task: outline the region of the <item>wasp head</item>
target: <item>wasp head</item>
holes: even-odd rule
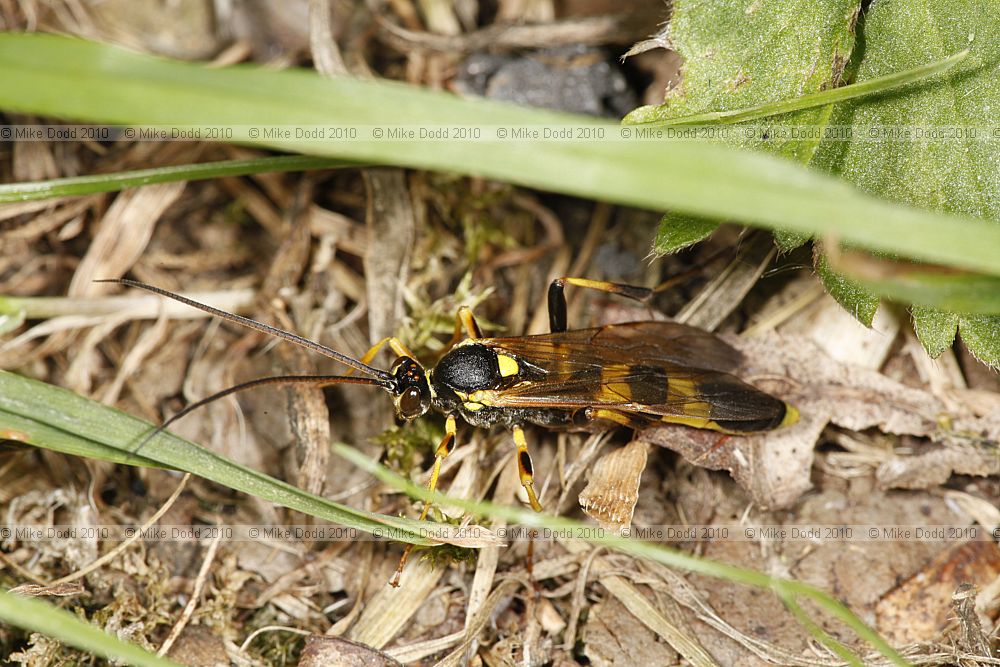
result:
[[[425,414],[431,408],[431,394],[425,371],[421,365],[412,358],[403,356],[397,359],[392,368],[392,385],[389,389],[393,397],[394,405],[397,416],[402,420],[409,421]]]

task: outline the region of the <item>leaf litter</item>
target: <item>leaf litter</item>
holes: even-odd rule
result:
[[[254,542],[219,546],[213,559],[193,545],[139,541],[81,579],[79,587],[46,586],[110,553],[113,542],[40,543],[13,540],[0,545],[0,579],[32,595],[62,596],[99,626],[155,650],[179,627],[170,656],[189,664],[310,664],[322,644],[362,639],[364,654],[411,664],[543,664],[835,664],[774,597],[737,584],[674,571],[576,542],[513,542],[509,548],[480,549],[474,566],[414,559],[397,594],[385,588],[400,549],[381,543]],[[0,208],[0,295],[63,295],[110,270],[178,290],[214,289],[252,316],[286,323],[337,348],[358,353],[369,343],[368,310],[388,329],[399,326],[398,303],[428,314],[460,284],[494,287],[476,311],[496,325],[537,320],[549,270],[544,259],[586,237],[594,244],[575,267],[589,276],[646,283],[706,263],[720,247],[738,243],[725,228],[703,246],[648,270],[641,263],[656,228],[656,216],[528,193],[472,179],[424,184],[425,175],[411,174],[394,185],[412,193],[418,228],[405,289],[386,303],[369,275],[377,238],[365,222],[369,194],[355,172],[315,175],[297,217],[292,214],[304,185],[291,175],[268,175]],[[813,337],[788,331],[738,338],[759,305],[796,281],[769,276],[709,319],[745,357],[744,377],[794,403],[803,416],[798,426],[762,437],[732,438],[674,427],[644,432],[630,443],[624,431],[593,439],[533,431],[532,449],[549,508],[562,496],[567,515],[586,510],[621,530],[654,525],[936,524],[997,526],[999,428],[996,385],[967,359],[954,367],[971,384],[940,391],[921,378],[895,330],[873,358],[850,346],[834,359]],[[778,576],[796,577],[831,591],[906,649],[907,658],[918,664],[974,663],[997,632],[997,546],[988,542],[895,541],[855,544],[774,539],[745,541],[687,540],[669,545]],[[296,368],[330,373],[324,361],[262,352],[263,340],[158,306],[140,321],[107,310],[84,321],[65,304],[60,318],[75,318],[32,339],[18,338],[37,318],[6,336],[0,366],[81,390],[156,422],[206,394],[242,380]],[[165,504],[179,481],[171,473],[80,462],[57,454],[14,449],[0,454],[0,508],[7,524],[40,526],[142,523],[166,506],[162,524],[301,523],[304,518],[195,479],[172,506]],[[354,471],[323,464],[295,432],[325,433],[285,396],[256,394],[212,406],[177,425],[178,432],[252,466],[316,489],[351,505],[391,513],[414,513],[410,503]],[[248,150],[222,146],[174,144],[165,156],[125,142],[109,146],[38,144],[30,152],[0,153],[2,176],[66,175],[247,155]],[[467,430],[443,477],[449,492],[516,503],[506,438]],[[388,426],[366,393],[328,391],[329,432],[379,458],[383,447],[370,438]],[[462,51],[437,38],[429,57],[394,42],[412,83],[435,83]],[[41,665],[74,652],[40,636],[1,630],[0,651],[12,658]],[[451,218],[457,210],[478,210],[482,218],[523,221],[475,238],[476,253],[463,257],[472,240]],[[581,294],[571,304],[573,320],[582,326],[621,306]],[[450,332],[428,317],[404,324],[428,350]],[[146,227],[126,245],[99,243],[113,234],[115,220]],[[675,307],[694,300],[688,284],[663,298]],[[422,480],[426,455],[417,455],[401,471]],[[542,260],[518,266],[500,258],[513,249]],[[738,289],[739,276],[710,285],[714,295]],[[835,620],[811,610],[829,632],[849,638]],[[100,36],[97,24],[57,26]],[[432,447],[433,431],[406,446]],[[277,43],[308,43],[302,32]],[[347,61],[360,55],[352,42],[343,55]],[[553,221],[563,247],[552,250]],[[800,256],[778,260],[793,270]],[[199,578],[201,597],[189,605]],[[247,300],[247,288],[267,298]]]

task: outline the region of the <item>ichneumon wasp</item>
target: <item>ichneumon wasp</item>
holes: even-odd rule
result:
[[[521,483],[534,510],[542,509],[534,489],[532,465],[523,426],[529,424],[565,429],[598,430],[620,425],[635,429],[665,422],[739,435],[766,431],[796,422],[798,414],[793,407],[733,376],[742,354],[712,333],[682,324],[662,321],[641,321],[574,330],[567,329],[565,285],[575,285],[645,301],[654,291],[647,288],[576,278],[559,278],[550,285],[548,295],[550,334],[485,338],[469,308],[459,308],[451,347],[433,368],[425,369],[399,339],[390,336],[378,342],[359,360],[292,333],[205,305],[156,287],[126,279],[104,281],[143,289],[178,301],[231,322],[292,342],[335,360],[369,377],[319,375],[266,377],[240,384],[191,404],[165,422],[154,434],[200,406],[236,392],[265,385],[309,384],[323,386],[345,383],[378,386],[391,395],[398,418],[408,422],[434,409],[445,414],[446,434],[436,449],[428,489],[435,490],[443,460],[454,450],[458,418],[475,427],[506,426],[512,433]],[[387,372],[369,364],[386,344],[398,357]],[[393,582],[394,586],[410,552],[407,547]],[[431,504],[425,503],[419,519],[425,520]]]

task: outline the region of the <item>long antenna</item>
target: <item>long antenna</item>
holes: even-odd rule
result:
[[[115,283],[145,290],[163,296],[208,313],[225,320],[266,334],[280,338],[338,361],[343,364],[386,382],[392,379],[392,375],[386,371],[372,367],[319,343],[307,339],[285,330],[258,322],[254,320],[221,310],[160,288],[130,279],[101,279],[93,281],[99,283]]]
[[[245,382],[222,390],[188,405],[165,421],[145,437],[131,453],[136,454],[154,437],[165,430],[173,423],[181,418],[202,407],[217,400],[238,392],[263,386],[303,384],[314,385],[321,387],[338,384],[355,384],[375,386],[386,388],[387,383],[375,379],[352,376],[309,375],[305,376],[278,376],[261,378]]]

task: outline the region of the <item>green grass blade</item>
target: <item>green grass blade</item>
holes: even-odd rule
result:
[[[178,663],[155,655],[135,645],[123,641],[82,620],[73,614],[38,600],[15,595],[0,590],[0,619],[13,626],[40,633],[81,650],[112,660],[119,660],[131,665],[142,667],[179,667]]]
[[[166,182],[202,180],[230,176],[240,176],[258,173],[279,172],[358,166],[356,162],[295,155],[181,165],[113,173],[31,182],[0,184],[0,204],[115,191],[126,188]]]
[[[594,536],[594,526],[568,519],[488,502],[454,498],[439,492],[431,492],[412,483],[344,444],[333,444],[334,453],[376,477],[384,483],[413,497],[443,505],[460,507],[476,516],[500,517],[510,522],[525,526],[574,531],[589,541],[615,550],[655,561],[664,565],[765,589],[774,590],[780,597],[789,599],[806,598],[837,618],[899,667],[909,667],[909,663],[879,635],[844,605],[825,592],[805,583],[772,577],[753,570],[701,558],[650,543],[610,534]]]
[[[841,275],[877,295],[910,304],[965,314],[1000,314],[1000,277],[965,272],[934,266],[897,262],[876,258],[858,253],[846,252],[840,257],[830,256],[829,265]]]
[[[246,143],[319,156],[479,175],[536,188],[659,210],[676,210],[695,215],[727,219],[809,235],[832,236],[861,247],[1000,276],[1000,225],[984,225],[965,217],[902,206],[874,198],[842,182],[781,159],[694,141],[527,141],[501,140],[424,142],[400,140],[314,140],[276,137]],[[0,108],[87,121],[134,124],[271,125],[479,127],[485,135],[501,126],[554,125],[603,130],[609,138],[618,136],[620,125],[584,117],[456,97],[387,81],[330,80],[306,71],[273,71],[248,67],[214,69],[137,54],[113,47],[48,34],[0,34]]]
[[[967,49],[941,60],[861,82],[789,99],[772,102],[742,109],[694,114],[671,118],[654,113],[661,107],[639,107],[623,119],[625,124],[668,126],[727,124],[749,121],[869,96],[886,92],[940,75],[965,60],[969,53]]]
[[[779,593],[779,597],[786,607],[805,628],[834,654],[853,667],[864,667],[863,661],[854,653],[843,644],[832,637],[813,620],[798,603],[794,595],[786,589]]]
[[[0,371],[0,438],[20,441],[68,454],[125,464],[162,467],[185,471],[234,489],[325,520],[371,533],[391,528],[400,541],[421,545],[441,543],[420,533],[427,525],[414,520],[377,514],[351,508],[301,490],[287,483],[231,461],[205,448],[169,433],[164,433],[148,441],[137,456],[130,453],[153,427],[149,423],[66,390],[5,371]],[[484,541],[476,546],[483,546],[490,542]]]

